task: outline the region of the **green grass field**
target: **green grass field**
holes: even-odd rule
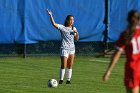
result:
[[[110,59],[108,58],[100,58],[81,56],[76,56],[74,66],[73,64],[73,69],[72,84],[70,85],[63,84],[58,86],[57,88],[48,88],[47,83],[49,79],[54,78],[58,80],[59,80],[60,59],[59,56],[47,56],[49,57],[39,58],[32,58],[32,57],[24,59],[22,58],[0,58],[0,93],[125,93],[125,88],[123,85],[123,74],[124,62],[124,58],[121,58],[115,68],[114,68],[110,78],[108,82],[104,82],[102,81],[102,77],[109,63],[105,62],[98,62],[98,60],[102,60],[105,61]],[[63,79],[66,80],[66,79],[67,78]]]

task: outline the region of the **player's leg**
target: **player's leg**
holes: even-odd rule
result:
[[[65,83],[70,84],[72,84],[70,82],[72,75],[72,67],[74,60],[75,55],[74,54],[70,54],[68,58],[67,67],[67,72],[66,70],[67,78],[67,82]]]
[[[62,49],[61,52],[61,61],[60,74],[60,79],[59,84],[62,84],[63,82],[64,77],[65,73],[65,70],[67,66],[68,55],[67,50]]]
[[[72,69],[72,68],[74,61],[75,54],[70,54],[68,58],[67,67],[68,69]]]
[[[65,73],[65,70],[67,66],[67,57],[63,56],[61,56],[61,62],[60,75],[60,79],[59,84],[62,84],[63,82],[64,77]]]
[[[139,86],[137,86],[133,88],[126,87],[126,93],[140,93],[139,90]]]

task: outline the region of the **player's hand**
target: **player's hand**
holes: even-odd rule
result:
[[[47,9],[48,14],[51,16],[52,14],[51,10],[49,10]]]
[[[110,72],[109,71],[105,73],[103,77],[103,81],[107,81],[110,75]]]

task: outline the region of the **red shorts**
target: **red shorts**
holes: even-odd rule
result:
[[[135,73],[130,71],[126,73],[125,72],[125,76],[124,83],[126,87],[133,88],[137,86],[140,86],[140,72],[135,72]]]

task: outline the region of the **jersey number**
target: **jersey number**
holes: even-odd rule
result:
[[[140,51],[140,37],[136,38],[133,38],[131,42],[132,44],[133,50],[133,54],[138,54]]]

